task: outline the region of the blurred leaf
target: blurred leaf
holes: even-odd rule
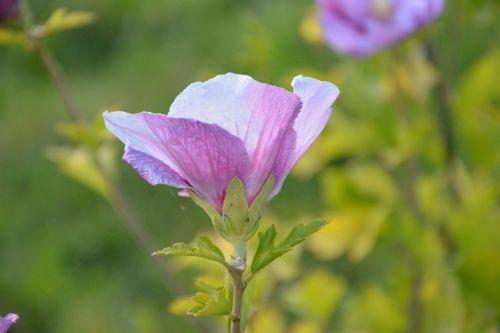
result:
[[[93,123],[83,122],[60,123],[56,127],[56,131],[61,135],[75,144],[79,144],[93,148],[98,147],[104,143],[114,140],[114,138],[110,132],[105,128],[103,118],[99,115]]]
[[[268,306],[266,307],[261,307],[251,319],[249,327],[249,333],[285,333],[286,322],[283,314],[277,307],[273,306]]]
[[[500,96],[500,86],[498,83],[498,78],[500,74],[500,49],[495,49],[476,61],[462,78],[459,86],[459,90],[456,96],[456,107],[461,117],[466,116],[472,113],[476,114],[479,110],[488,114],[498,121],[500,117],[498,114],[498,96]]]
[[[38,26],[35,28],[33,33],[38,37],[45,37],[53,33],[66,30],[73,29],[88,25],[94,22],[97,16],[94,13],[85,11],[69,11],[64,8],[60,8],[55,10],[46,22],[42,26]]]
[[[318,324],[323,325],[327,323],[328,319],[332,317],[335,310],[346,291],[347,285],[344,280],[325,270],[318,269],[306,274],[302,280],[284,290],[283,297],[290,310],[297,313],[303,318],[313,321]]]
[[[223,252],[208,238],[204,236],[198,236],[196,243],[196,247],[191,246],[184,243],[177,243],[170,247],[165,248],[162,250],[157,251],[152,254],[154,256],[190,256],[203,258],[218,262],[225,265],[225,258]]]
[[[307,243],[308,248],[319,258],[325,260],[335,259],[346,253],[352,261],[357,262],[364,259],[371,251],[374,246],[381,226],[388,216],[388,212],[383,209],[358,209],[358,212],[350,212],[340,213],[332,217],[332,222],[311,237]]]
[[[498,134],[500,130],[500,86],[497,81],[500,74],[500,49],[496,49],[476,61],[462,78],[454,104],[457,111],[457,127],[460,134],[459,143],[463,148],[469,163],[473,163],[476,168],[489,169],[499,172],[500,160],[500,140],[498,140]]]
[[[388,73],[382,82],[386,96],[390,100],[400,99],[401,91],[415,100],[422,103],[426,102],[432,90],[436,85],[439,79],[439,73],[432,63],[428,62],[426,58],[426,52],[421,45],[412,45],[408,52],[406,62],[393,65],[395,70]]]
[[[463,328],[465,309],[464,303],[458,282],[454,276],[444,270],[441,266],[427,274],[423,282],[421,297],[422,318],[421,331],[431,333],[435,332],[450,333],[461,333]]]
[[[300,33],[302,37],[309,43],[313,45],[319,45],[323,43],[323,35],[321,27],[318,21],[318,14],[316,8],[312,7],[303,19],[300,25]]]
[[[500,190],[497,179],[491,175],[483,172],[469,173],[463,166],[458,169],[457,178],[462,200],[461,206],[453,211],[448,227],[452,234],[460,260],[457,269],[462,286],[464,290],[479,297],[496,309],[500,309],[500,289],[497,284],[500,279],[500,265],[490,264],[500,262],[500,225],[499,221],[500,209],[498,202],[500,195]]]
[[[110,191],[109,184],[105,177],[97,166],[95,161],[93,152],[83,147],[76,147],[72,148],[68,147],[49,147],[47,151],[48,159],[57,164],[61,172],[95,191],[107,199],[109,199]],[[97,157],[102,161],[113,159],[114,152],[112,148],[103,145],[97,152]]]
[[[169,308],[168,308],[171,313],[175,315],[180,316],[187,314],[190,309],[198,305],[198,303],[191,298],[189,297],[181,297],[183,298],[178,298],[169,304]]]
[[[333,160],[354,156],[364,156],[379,150],[382,144],[382,139],[377,133],[372,124],[360,121],[352,120],[339,112],[334,115],[335,121],[329,123],[323,133],[317,141],[300,161],[294,169],[294,173],[303,176],[309,176],[321,170],[325,167]],[[356,140],[352,140],[351,137],[356,137]]]
[[[443,172],[439,172],[433,175],[427,174],[428,175],[423,175],[418,179],[417,190],[418,201],[425,214],[437,221],[448,218],[450,211],[452,208],[447,192],[447,176]]]
[[[228,315],[231,311],[231,304],[227,297],[228,295],[224,287],[215,287],[203,281],[199,280],[196,285],[202,290],[198,292],[192,298],[181,298],[174,301],[169,308],[172,313],[179,314],[186,314],[198,317],[224,315]]]
[[[327,201],[343,207],[356,206],[356,209],[364,205],[370,208],[377,204],[390,208],[399,200],[398,187],[390,173],[379,165],[372,162],[360,164],[352,162],[346,168],[332,168],[325,170],[322,175],[321,184]]]
[[[363,289],[360,294],[354,296],[347,302],[345,310],[345,316],[343,319],[343,328],[340,332],[369,332],[376,333],[380,332],[389,333],[397,333],[404,332],[406,327],[406,306],[402,306],[393,298],[391,294],[388,294],[377,287],[373,286]]]
[[[292,250],[296,246],[301,243],[318,230],[329,222],[327,221],[318,219],[306,225],[301,224],[294,227],[283,241],[276,245],[275,246],[276,230],[273,224],[265,233],[259,233],[259,244],[258,246],[252,262],[251,269],[254,274],[284,254]]]
[[[29,43],[24,32],[19,30],[14,30],[0,27],[0,45],[14,45],[19,46],[26,47]]]
[[[239,62],[246,67],[250,67],[255,73],[260,73],[259,77],[266,77],[271,70],[271,63],[273,47],[273,42],[266,27],[262,22],[259,16],[248,11],[243,17],[244,32],[242,37],[243,41],[243,52],[238,57]]]
[[[316,322],[312,321],[302,321],[300,322],[296,322],[292,327],[290,333],[321,333],[322,331],[321,327]]]

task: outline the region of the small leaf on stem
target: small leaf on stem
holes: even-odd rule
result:
[[[171,246],[161,250],[157,251],[152,254],[154,256],[160,255],[169,256],[191,256],[203,258],[214,261],[218,262],[224,265],[226,264],[224,255],[222,251],[208,238],[204,236],[199,236],[196,242],[196,247],[183,243],[177,243]]]
[[[69,11],[64,8],[59,8],[53,12],[49,18],[42,26],[38,26],[33,29],[33,33],[38,37],[44,37],[55,32],[78,28],[93,23],[97,17],[94,13],[85,11]]]
[[[214,315],[229,315],[231,311],[231,303],[227,297],[227,293],[225,287],[214,287],[202,281],[198,281],[199,286],[202,291],[197,292],[191,299],[193,301],[197,303],[197,304],[188,310],[187,313],[194,316],[199,317]]]
[[[317,231],[323,226],[329,222],[325,220],[318,219],[306,225],[301,224],[293,228],[285,239],[275,246],[276,230],[273,224],[265,233],[259,233],[259,244],[254,257],[251,267],[252,273],[256,273],[284,254],[292,250],[296,246],[304,241],[311,235]]]

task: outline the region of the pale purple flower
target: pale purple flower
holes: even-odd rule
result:
[[[331,107],[340,92],[335,85],[299,75],[292,81],[293,93],[281,88],[258,82],[248,76],[228,73],[203,82],[196,82],[187,87],[175,100],[171,106],[168,115],[144,112],[131,114],[119,111],[103,113],[107,128],[125,144],[125,153],[123,157],[143,178],[153,185],[164,184],[183,189],[191,189],[221,212],[227,186],[234,177],[239,177],[244,183],[247,196],[251,203],[269,177],[273,175],[275,182],[271,197],[278,193],[288,173],[325,127],[331,113]]]
[[[412,34],[438,17],[443,11],[445,4],[445,0],[318,0],[319,6],[319,17],[325,39],[332,46],[340,52],[354,56],[365,56],[376,52]]]
[[[12,18],[18,15],[19,11],[20,4],[20,0],[0,0],[0,22],[5,19],[10,18]]]
[[[0,333],[5,333],[8,331],[12,324],[16,323],[19,318],[20,317],[16,314],[11,314],[13,313],[9,314],[8,314],[4,317],[0,316]]]

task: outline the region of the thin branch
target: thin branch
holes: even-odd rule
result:
[[[440,133],[443,141],[445,156],[445,160],[447,172],[448,184],[452,197],[455,201],[459,201],[460,199],[458,187],[456,180],[455,162],[456,158],[456,146],[455,121],[453,111],[451,98],[452,94],[452,89],[448,79],[445,75],[441,75],[438,82],[436,92],[437,99],[439,103],[438,112],[438,121]],[[430,41],[425,44],[428,61],[433,64],[436,68],[440,67],[437,57],[434,43]]]
[[[244,293],[246,286],[243,276],[244,270],[234,267],[232,267],[229,271],[232,278],[233,286],[233,297],[232,310],[230,320],[230,333],[242,333],[241,322],[243,306],[243,299]]]
[[[427,223],[416,193],[416,189],[419,175],[418,162],[418,158],[413,153],[403,165],[403,176],[400,182],[401,190],[406,200],[406,204],[419,224],[424,227]],[[408,310],[409,325],[407,333],[417,333],[421,323],[421,311],[422,305],[419,298],[422,286],[422,269],[420,263],[410,256],[410,265],[414,271],[413,278],[407,312]],[[400,125],[405,127],[410,124],[409,115],[403,99],[404,94],[402,82],[400,82],[398,72],[394,70],[396,93],[395,102],[396,116]],[[394,65],[401,63],[397,50],[393,50],[392,55]]]
[[[178,297],[186,294],[186,288],[177,277],[173,271],[158,258],[150,256],[152,252],[160,248],[146,230],[133,209],[129,201],[112,177],[107,173],[94,152],[92,152],[92,157],[98,169],[104,177],[110,190],[110,204],[127,228],[133,237],[143,250],[146,255],[153,263],[156,268],[163,276],[162,280],[169,291],[174,295]],[[33,48],[53,81],[57,91],[61,97],[68,115],[74,122],[83,122],[83,116],[73,99],[69,91],[62,69],[53,56],[43,45],[38,39],[32,39]],[[207,333],[215,333],[212,328],[196,317],[194,322],[201,330]]]
[[[63,72],[59,64],[55,60],[51,53],[44,47],[41,41],[35,38],[32,38],[32,45],[35,52],[38,56],[52,80],[64,104],[68,114],[73,121],[77,122],[81,122],[83,118],[82,114],[71,96],[69,92],[68,86],[65,80]]]
[[[416,189],[418,181],[419,168],[418,157],[413,153],[403,164],[402,176],[400,179],[400,188],[404,197],[406,204],[417,220],[421,223],[426,223],[418,200]],[[402,126],[406,127],[410,123],[409,114],[402,96],[404,95],[403,84],[400,80],[398,71],[393,68],[394,78],[396,91],[395,95],[394,104],[398,126]],[[391,54],[393,59],[392,63],[396,66],[399,62],[399,54],[397,54],[397,50],[393,50]]]

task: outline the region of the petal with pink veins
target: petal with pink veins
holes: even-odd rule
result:
[[[178,96],[172,105],[169,112],[170,117],[195,119],[207,123],[218,125],[239,138],[243,141],[248,152],[253,165],[252,176],[249,185],[246,189],[250,200],[256,195],[266,180],[277,166],[278,156],[284,153],[280,148],[284,139],[291,127],[301,107],[301,102],[299,97],[281,88],[261,83],[248,76],[229,73],[204,82],[193,83]]]
[[[106,126],[112,132],[128,147],[124,158],[149,181],[158,183],[167,182],[171,185],[181,188],[191,188],[220,211],[222,207],[226,187],[234,177],[239,177],[247,186],[251,169],[251,162],[242,141],[217,125],[203,123],[195,120],[176,118],[170,118],[165,115],[144,112],[136,114],[129,114],[122,112],[105,113]]]

